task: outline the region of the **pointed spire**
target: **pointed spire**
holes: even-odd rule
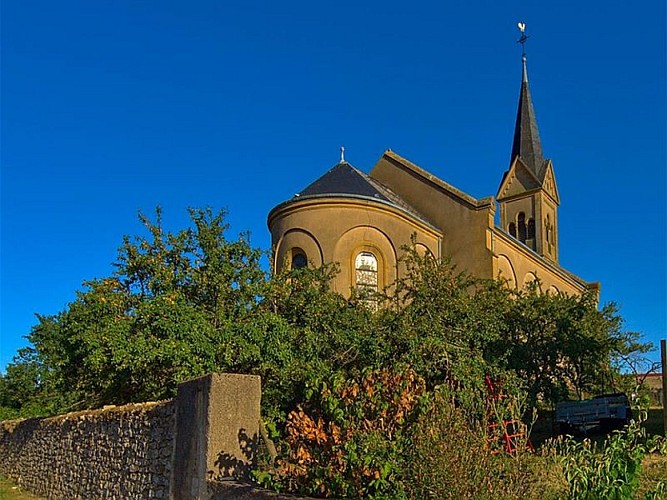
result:
[[[539,179],[544,161],[538,128],[528,83],[526,56],[525,51],[522,55],[522,80],[512,149],[510,162],[513,162],[518,155],[522,160],[535,174]]]

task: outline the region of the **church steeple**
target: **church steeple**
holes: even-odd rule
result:
[[[542,173],[544,160],[535,113],[529,88],[526,63],[526,56],[524,52],[522,56],[523,67],[522,74],[522,80],[511,155],[510,162],[514,162],[517,156],[521,158],[524,164],[529,167],[536,177],[540,178]]]
[[[535,113],[529,88],[525,49],[522,55],[522,79],[509,168],[505,173],[498,191],[497,198],[500,208],[500,226],[510,235],[543,257],[553,262],[558,263],[558,228],[557,209],[560,203],[552,162],[544,158]],[[525,34],[525,24],[519,22],[519,28],[523,34],[518,42],[524,45],[527,38]]]

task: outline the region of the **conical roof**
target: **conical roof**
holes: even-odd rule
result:
[[[431,227],[436,227],[418,211],[384,184],[372,178],[345,161],[341,161],[315,181],[298,193],[291,199],[282,203],[274,208],[269,215],[269,220],[273,213],[283,207],[299,200],[335,197],[351,198],[371,200],[396,208],[408,214],[423,223]]]
[[[372,184],[368,177],[348,163],[344,161],[342,161],[329,170],[329,171],[298,193],[298,197],[321,195],[354,195],[378,198],[386,201],[390,201],[388,197]]]
[[[522,81],[513,141],[510,164],[519,156],[525,165],[530,168],[538,179],[542,180],[544,161],[539,133],[535,113],[529,88],[526,64],[526,58],[524,54],[523,59],[523,64]]]

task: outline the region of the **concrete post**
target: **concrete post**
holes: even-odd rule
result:
[[[171,475],[170,498],[174,500],[208,499],[207,479],[244,475],[255,462],[259,435],[261,385],[259,376],[228,374],[211,374],[179,384],[176,402],[176,432]]]

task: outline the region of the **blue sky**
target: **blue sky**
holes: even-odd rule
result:
[[[543,2],[493,1],[406,2],[104,1],[39,1],[7,0],[2,2],[1,297],[0,370],[7,364],[36,321],[34,314],[54,314],[65,308],[85,280],[109,275],[123,235],[140,233],[137,211],[150,212],[162,205],[167,226],[177,230],[187,223],[186,207],[227,208],[233,235],[249,229],[254,246],[270,249],[266,217],[272,207],[302,189],[337,162],[339,146],[346,146],[346,159],[366,173],[388,147],[476,198],[495,194],[509,158],[521,73],[517,20],[527,22],[530,83],[545,155],[553,160],[561,198],[559,216],[561,265],[587,280],[602,282],[602,302],[617,301],[629,330],[640,331],[653,343],[666,336],[666,195],[665,2],[658,0],[630,3],[620,0]]]

